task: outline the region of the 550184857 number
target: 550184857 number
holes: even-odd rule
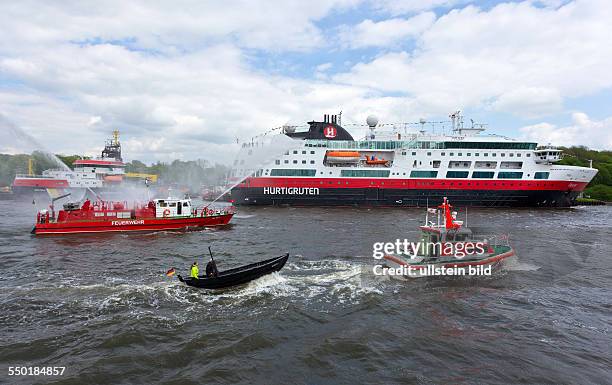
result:
[[[65,370],[65,367],[51,367],[13,366],[8,367],[8,375],[11,376],[62,376]]]

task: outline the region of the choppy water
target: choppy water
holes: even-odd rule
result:
[[[403,238],[416,239],[424,210],[398,209],[240,208],[230,228],[186,233],[36,237],[29,234],[35,211],[31,204],[0,201],[0,364],[0,383],[116,384],[149,383],[187,384],[210,383],[339,383],[494,384],[498,383],[587,384],[611,383],[612,352],[611,317],[612,253],[611,207],[585,207],[563,210],[470,210],[470,224],[494,232],[509,232],[519,257],[492,278],[425,278],[407,281],[382,280],[372,275],[372,243]],[[203,264],[210,244],[222,269],[290,252],[292,256],[282,271],[241,288],[213,293],[185,287],[163,274],[172,265],[184,273],[196,257]],[[63,377],[7,377],[8,366],[66,366]]]

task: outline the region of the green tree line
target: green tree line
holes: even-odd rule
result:
[[[583,146],[569,147],[570,148],[561,147],[565,156],[558,164],[588,167],[590,159],[594,168],[598,169],[598,173],[585,190],[585,195],[591,198],[607,201],[612,201],[612,151],[599,151],[591,150]]]

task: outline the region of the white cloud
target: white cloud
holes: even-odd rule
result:
[[[0,81],[7,80],[0,90],[0,111],[50,149],[61,153],[98,152],[103,142],[115,128],[121,129],[126,159],[171,160],[176,157],[230,162],[237,137],[244,139],[290,121],[302,122],[343,109],[343,123],[362,123],[370,112],[376,114],[384,121],[406,121],[434,115],[444,116],[457,105],[534,116],[560,111],[567,96],[587,95],[612,85],[612,53],[606,47],[612,18],[609,3],[573,3],[557,8],[537,8],[528,3],[500,5],[486,12],[474,7],[451,11],[436,20],[432,13],[355,23],[354,36],[345,36],[346,45],[382,47],[375,59],[361,58],[340,51],[341,64],[331,61],[325,48],[339,40],[328,35],[339,30],[333,26],[325,31],[318,21],[354,6],[353,0],[253,4],[238,0],[217,5],[191,1],[178,5],[112,1],[101,4],[22,2],[0,5]],[[304,62],[323,63],[304,72],[312,79],[274,75],[249,65],[257,52],[274,53],[269,60],[284,60],[286,56],[309,55]],[[451,4],[443,1],[403,3],[403,14]],[[411,52],[392,52],[404,39],[414,39],[417,49]],[[358,62],[347,74],[330,75],[350,62]]]
[[[327,62],[328,63],[323,63],[319,65],[316,67],[316,71],[323,72],[324,72],[332,68],[333,67],[333,63]]]
[[[321,80],[325,80],[329,78],[329,74],[327,72],[333,67],[333,63],[327,62],[316,66],[315,70],[314,75],[315,78]]]
[[[400,92],[413,97],[418,108],[440,114],[459,106],[478,108],[492,107],[499,111],[521,114],[534,104],[531,115],[548,113],[558,111],[562,99],[587,95],[612,86],[612,50],[607,49],[612,28],[609,22],[612,18],[612,3],[605,1],[586,1],[578,0],[558,8],[538,8],[527,2],[500,4],[487,11],[471,6],[453,10],[437,19],[434,24],[423,32],[417,42],[418,48],[412,52],[392,52],[355,65],[350,72],[337,75],[334,80],[347,84],[364,86],[385,92]]]
[[[88,123],[87,124],[88,126],[92,126],[97,124],[101,122],[102,118],[99,116],[94,116],[90,118]]]
[[[372,2],[374,7],[378,9],[394,15],[407,14],[437,8],[447,8],[453,6],[471,2],[473,0],[404,0],[400,1],[394,0],[377,0]]]
[[[567,126],[561,127],[545,122],[520,128],[523,139],[536,141],[541,144],[549,144],[567,146],[584,145],[590,148],[599,150],[612,149],[612,117],[597,121],[592,120],[585,114],[581,112],[576,112],[572,114],[572,124]]]
[[[498,96],[497,100],[493,102],[492,106],[496,111],[511,112],[519,116],[528,117],[534,117],[551,114],[561,111],[562,107],[562,98],[557,90],[553,88],[541,87],[518,87]]]
[[[99,148],[115,127],[121,131],[127,159],[156,160],[172,160],[176,156],[189,159],[202,158],[213,161],[228,162],[232,160],[236,137],[245,139],[291,120],[303,122],[342,109],[350,116],[355,112],[371,106],[391,114],[388,101],[372,99],[371,91],[367,88],[280,77],[272,77],[246,69],[242,53],[232,45],[213,46],[194,53],[174,56],[155,56],[112,45],[79,46],[72,44],[58,44],[20,58],[27,68],[36,68],[36,71],[19,72],[0,59],[0,71],[17,78],[27,86],[24,90],[0,95],[0,110],[55,151],[70,153]]]
[[[339,37],[342,45],[352,48],[375,47],[375,46],[386,47],[391,46],[402,40],[416,37],[432,25],[436,17],[433,12],[425,12],[407,19],[399,18],[388,19],[378,22],[367,19],[354,26],[343,26],[340,30]]]
[[[313,22],[335,9],[344,9],[355,4],[356,0],[255,2],[246,0],[230,0],[217,4],[199,1],[183,1],[179,4],[159,2],[111,0],[99,3],[60,2],[54,3],[26,0],[0,6],[0,34],[5,37],[0,43],[0,47],[4,48],[17,46],[19,50],[27,49],[26,44],[42,45],[70,41],[128,41],[140,47],[168,52],[175,52],[205,45],[231,41],[245,47],[263,49],[301,50],[313,48],[322,44],[322,33]]]

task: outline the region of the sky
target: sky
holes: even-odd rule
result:
[[[0,3],[0,121],[11,124],[0,124],[0,152],[21,152],[14,137],[16,127],[55,153],[97,155],[114,128],[120,130],[125,159],[149,162],[200,159],[230,164],[238,148],[235,139],[244,140],[285,124],[298,125],[342,110],[342,123],[364,123],[367,115],[376,115],[381,123],[416,122],[422,118],[439,122],[458,109],[469,119],[488,124],[488,132],[554,145],[582,145],[597,149],[612,149],[612,0],[480,1],[458,0],[415,0],[207,1],[75,1],[49,2],[26,0]]]

